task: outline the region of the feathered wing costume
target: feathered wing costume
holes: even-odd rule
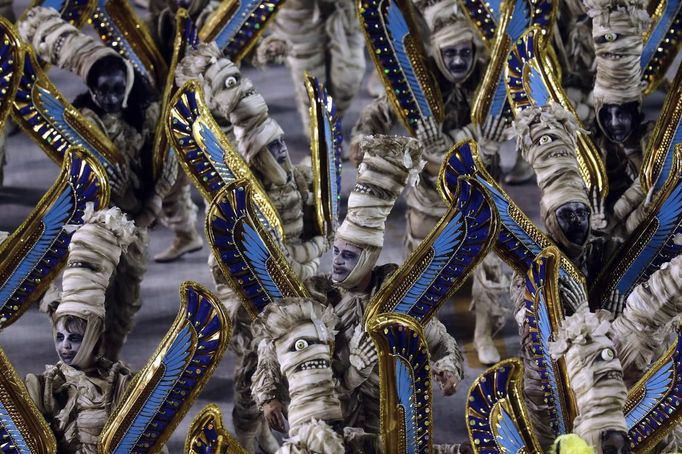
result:
[[[112,275],[123,252],[135,239],[135,230],[133,225],[117,207],[96,212],[86,208],[85,222],[73,235],[69,249],[69,256],[62,280],[62,292],[52,316],[54,326],[63,317],[77,317],[87,322],[81,346],[69,365],[62,362],[48,366],[42,375],[27,375],[26,383],[30,394],[54,430],[60,447],[65,452],[96,453],[99,435],[112,409],[118,401],[131,377],[130,371],[120,362],[113,362],[107,355],[110,340],[118,344],[121,331],[116,324],[115,315],[109,316],[109,312],[117,312],[123,308],[109,306],[105,302],[105,293]]]

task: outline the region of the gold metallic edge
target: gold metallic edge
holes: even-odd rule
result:
[[[445,172],[449,161],[452,155],[458,152],[459,148],[466,144],[470,146],[472,152],[472,156],[476,164],[476,172],[473,176],[479,175],[489,184],[500,192],[500,194],[504,195],[509,204],[509,210],[508,215],[527,233],[529,237],[543,249],[552,246],[556,246],[554,242],[542,232],[518,206],[508,194],[486,170],[478,154],[478,146],[476,142],[471,140],[464,140],[453,145],[447,154],[440,169],[439,174],[437,188],[444,200],[454,200],[458,194],[451,194],[445,180]],[[586,278],[570,260],[561,252],[561,267],[574,279],[584,285],[586,285]],[[494,244],[495,249],[507,264],[520,274],[525,275],[527,270],[520,269]],[[496,205],[492,202],[493,210],[497,211]]]
[[[356,0],[356,14],[360,24],[365,40],[368,52],[371,56],[376,72],[380,75],[384,90],[392,106],[394,111],[407,131],[413,136],[416,134],[415,129],[409,124],[402,108],[393,90],[389,79],[383,71],[381,63],[377,56],[369,35],[365,27],[361,11],[363,9],[362,2],[365,0]],[[436,104],[430,106],[434,115],[434,119],[438,122],[442,122],[444,117],[444,109],[442,95],[439,88],[432,75],[429,71],[428,77],[431,83],[432,96],[430,98]],[[405,13],[405,8],[401,8],[404,14],[405,19],[412,32],[418,28],[414,24],[414,20],[411,13],[411,8],[409,13]],[[420,48],[421,52],[420,59],[424,62],[427,55],[419,39],[413,39],[414,47]],[[401,4],[400,0],[389,0]]]
[[[57,453],[57,445],[54,433],[30,396],[26,387],[2,348],[0,348],[0,400],[30,448],[33,453]]]
[[[312,188],[315,204],[315,215],[318,233],[323,236],[327,234],[325,227],[326,223],[322,185],[321,153],[320,146],[320,141],[323,136],[320,131],[320,125],[318,119],[320,107],[313,84],[313,77],[306,71],[304,74],[304,82],[309,101],[309,106],[308,110],[309,116],[309,131],[310,135],[311,167],[313,177]]]
[[[77,156],[88,164],[99,183],[99,206],[103,208],[109,204],[110,189],[106,173],[96,158],[92,156],[79,147],[70,147],[65,154],[65,158],[62,163],[60,173],[55,182],[46,192],[28,216],[8,238],[0,244],[0,271],[7,267],[6,262],[24,249],[27,241],[37,229],[43,230],[42,219],[45,214],[69,183],[69,178],[73,164],[73,155]],[[13,324],[32,305],[43,296],[44,292],[59,273],[66,261],[66,256],[61,264],[57,266],[37,284],[22,306],[14,313],[13,317],[2,323],[3,328]]]
[[[10,74],[11,80],[9,84],[8,92],[1,95],[5,98],[5,102],[0,111],[0,126],[4,124],[13,109],[14,99],[23,74],[24,58],[24,53],[21,46],[21,41],[13,24],[5,18],[0,16],[0,26],[6,33],[8,40],[8,44],[11,48],[11,57],[15,62],[14,67],[15,71]]]
[[[404,314],[394,313],[381,313],[374,316],[366,322],[366,330],[370,335],[377,350],[378,356],[380,383],[380,422],[382,438],[383,452],[389,452],[393,453],[404,452],[405,440],[404,434],[405,430],[401,415],[397,410],[398,405],[396,396],[395,371],[393,360],[394,356],[402,358],[411,366],[410,359],[392,353],[385,338],[381,333],[384,327],[391,325],[402,325],[415,332],[419,338],[421,347],[425,350],[428,359],[430,356],[428,346],[426,342],[421,323],[412,317]],[[428,383],[427,391],[429,408],[432,401],[432,378]],[[433,412],[429,411],[426,417],[428,421],[428,430],[431,431],[433,426]],[[433,436],[428,435],[428,452],[431,452]]]
[[[169,150],[170,142],[166,133],[166,122],[163,120],[169,117],[170,101],[176,91],[175,82],[175,70],[179,61],[184,42],[181,24],[185,20],[189,18],[187,10],[183,8],[179,8],[175,17],[175,34],[172,55],[164,85],[160,108],[160,117],[156,127],[153,145],[153,172],[155,179],[161,175],[163,164]]]
[[[460,211],[458,205],[460,186],[459,183],[455,195],[451,198],[444,199],[451,204],[448,212],[441,218],[429,234],[406,259],[396,272],[391,275],[378,292],[371,300],[368,306],[366,320],[378,317],[382,313],[391,313],[415,282],[405,282],[414,268],[424,268],[418,265],[431,253],[433,240],[444,230],[447,225]],[[487,253],[496,242],[500,226],[497,210],[486,189],[474,178],[467,176],[460,176],[458,180],[464,180],[479,188],[491,210],[490,227],[491,235],[486,239],[484,246],[477,259],[468,266],[469,270],[453,283],[448,291],[441,300],[438,306],[434,306],[430,316],[421,320],[425,325],[438,311],[466,281],[473,272],[477,264],[481,262]],[[402,288],[401,293],[397,291]]]
[[[227,444],[230,449],[229,454],[246,454],[248,453],[228,431],[225,427],[220,409],[215,403],[208,403],[201,411],[196,414],[191,423],[185,441],[183,454],[196,454],[196,451],[191,449],[193,442],[201,435],[203,428],[209,421],[214,420],[216,427],[216,432],[227,440]],[[219,451],[215,454],[223,454],[223,451]],[[226,448],[223,445],[218,447]]]
[[[633,403],[629,400],[636,398],[636,395],[643,394],[646,388],[646,383],[649,378],[659,371],[664,364],[673,357],[679,342],[680,336],[678,333],[676,340],[670,348],[658,359],[654,363],[633,387],[628,390],[628,398],[626,402],[626,408]],[[664,425],[657,428],[654,435],[649,437],[632,452],[643,453],[650,452],[651,449],[666,437],[671,430],[682,420],[682,408],[678,408],[675,416],[667,420]],[[678,325],[678,330],[682,329],[682,325]]]
[[[180,407],[157,440],[154,446],[150,447],[150,452],[157,450],[168,440],[205,385],[212,375],[220,362],[227,347],[232,333],[232,325],[226,310],[218,298],[211,293],[205,286],[193,281],[184,281],[180,287],[180,307],[174,321],[159,345],[144,367],[136,374],[118,405],[111,413],[101,433],[98,444],[98,453],[103,454],[114,452],[115,446],[110,446],[117,431],[125,425],[129,426],[135,416],[129,414],[137,400],[143,396],[146,385],[160,366],[160,362],[172,344],[174,339],[186,324],[193,325],[187,320],[188,310],[188,299],[186,295],[188,288],[192,288],[203,298],[209,300],[221,323],[221,338],[212,362],[203,375],[198,379],[195,387]],[[191,332],[193,347],[196,352],[197,334],[193,327]]]
[[[215,259],[228,283],[238,296],[242,305],[253,319],[257,317],[258,313],[246,296],[239,282],[235,280],[227,266],[222,261],[219,250],[216,244],[211,225],[215,218],[220,218],[220,210],[218,205],[227,199],[235,186],[243,186],[247,192],[248,207],[247,212],[248,221],[263,240],[270,253],[270,260],[274,260],[276,269],[281,275],[277,282],[278,286],[283,285],[289,286],[285,289],[281,288],[284,297],[309,297],[309,293],[303,283],[293,272],[281,248],[276,245],[276,241],[262,227],[258,221],[253,209],[253,181],[241,178],[225,185],[207,207],[205,222],[205,234]]]

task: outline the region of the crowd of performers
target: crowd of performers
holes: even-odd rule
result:
[[[0,107],[3,162],[6,135],[23,129],[61,168],[60,177],[17,231],[0,237],[0,327],[7,327],[34,303],[51,318],[57,362],[21,381],[3,353],[0,401],[0,448],[15,452],[160,452],[229,347],[235,354],[233,427],[224,428],[217,406],[205,407],[193,421],[184,448],[191,453],[549,452],[576,453],[678,452],[682,447],[682,364],[679,323],[682,301],[682,155],[676,148],[682,116],[682,75],[674,76],[682,7],[675,2],[632,0],[510,0],[486,3],[474,0],[289,0],[283,1],[151,0],[140,17],[126,0],[37,2],[15,18],[11,2],[0,5]],[[190,281],[180,285],[181,311],[144,369],[133,372],[119,355],[141,306],[140,290],[148,263],[148,238],[157,222],[172,228],[176,238],[152,260],[170,263],[209,244],[212,290]],[[240,69],[250,65],[267,72],[274,64],[287,64],[294,82],[293,96],[310,142],[311,158],[293,164],[282,128],[269,113],[266,99]],[[474,346],[480,362],[490,368],[463,390],[463,351],[436,314],[467,279],[472,281],[471,309],[475,314]],[[466,394],[464,413],[469,438],[458,444],[437,444],[431,402],[440,395]],[[400,197],[405,197],[404,263],[379,265],[387,217]],[[525,182],[534,177],[539,188],[541,225],[534,225],[500,184]],[[49,64],[76,74],[87,85],[87,92],[67,101],[46,76]],[[518,325],[521,357],[501,359],[492,337],[507,320]],[[339,124],[367,76],[373,97],[345,140]],[[352,162],[357,174],[343,211],[340,205],[342,160]],[[643,99],[657,91],[667,97],[655,121],[644,121]],[[519,155],[511,172],[503,176],[499,149],[511,141]],[[205,201],[205,236],[200,230],[193,190]]]

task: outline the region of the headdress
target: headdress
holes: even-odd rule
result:
[[[340,284],[346,288],[352,288],[360,282],[365,274],[374,266],[383,246],[386,219],[406,184],[415,182],[418,174],[423,165],[420,157],[422,152],[419,142],[411,138],[375,135],[363,138],[360,144],[361,149],[364,153],[363,160],[358,169],[355,185],[349,197],[346,217],[336,233],[336,237],[351,243],[363,249],[359,262],[346,279]]]

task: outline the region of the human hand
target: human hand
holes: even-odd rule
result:
[[[456,391],[460,380],[458,376],[454,372],[446,370],[436,370],[434,367],[433,372],[433,377],[435,381],[439,383],[444,396],[449,396],[453,395]]]
[[[349,347],[350,351],[349,360],[351,364],[359,373],[364,378],[369,377],[378,359],[378,354],[371,338],[367,332],[362,329],[362,325],[357,325],[355,329],[354,334],[349,343]]]
[[[598,187],[594,187],[591,196],[591,218],[590,220],[592,231],[603,231],[607,229],[608,223],[605,207],[605,203],[604,198],[600,195]]]
[[[611,312],[614,318],[623,312],[626,300],[625,295],[622,295],[618,289],[613,289],[610,295],[608,300],[602,305],[601,309]]]
[[[286,433],[286,417],[287,411],[284,405],[277,399],[272,399],[263,405],[263,410],[264,416],[269,425],[272,429],[282,433]]]

